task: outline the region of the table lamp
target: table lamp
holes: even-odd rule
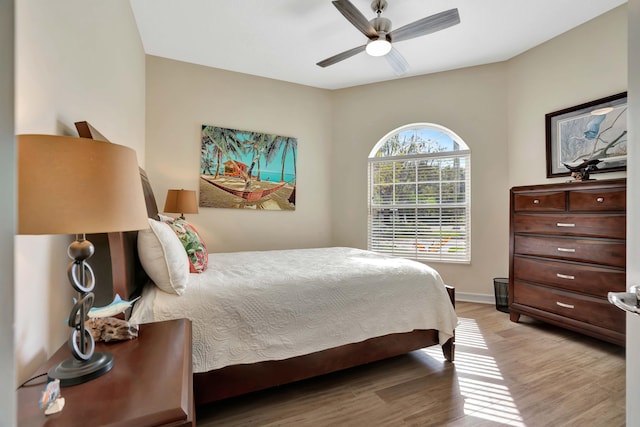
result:
[[[180,218],[185,220],[184,213],[198,213],[198,207],[196,199],[196,195],[194,190],[174,189],[169,189],[167,195],[165,205],[163,211],[167,213],[181,213]]]
[[[85,234],[130,231],[148,228],[147,215],[136,155],[133,149],[112,143],[83,138],[46,135],[19,135],[17,139],[18,167],[18,234],[75,234],[76,240],[69,245],[68,254],[73,260],[69,265],[67,271],[70,284],[79,294],[68,318],[68,325],[73,329],[67,343],[73,356],[53,367],[48,373],[50,380],[59,379],[62,386],[79,384],[101,376],[111,369],[114,362],[112,353],[94,352],[94,340],[90,332],[85,327],[88,313],[93,304],[94,297],[95,275],[87,260],[95,251],[93,244],[85,238]]]

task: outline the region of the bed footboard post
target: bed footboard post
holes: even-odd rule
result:
[[[444,344],[442,346],[443,355],[448,362],[454,362],[455,350],[455,341],[454,337],[452,337]]]
[[[453,337],[448,340],[442,347],[443,354],[445,358],[448,362],[453,362],[455,354],[455,329]],[[455,289],[453,286],[445,285],[448,294],[452,304],[455,309]]]
[[[445,287],[450,299],[453,306],[455,309],[455,289],[454,287],[449,285],[445,285]]]

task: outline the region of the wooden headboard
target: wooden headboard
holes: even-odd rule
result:
[[[109,250],[111,258],[111,268],[113,284],[113,295],[119,294],[125,300],[131,299],[140,294],[145,284],[150,280],[140,263],[137,251],[137,231],[119,232],[108,233]],[[154,194],[148,177],[144,169],[139,168],[142,188],[149,218],[158,219],[158,210]],[[109,141],[87,122],[83,121],[74,123],[80,137],[105,141]]]
[[[108,233],[108,236],[112,267],[113,287],[113,295],[119,294],[123,299],[129,300],[140,295],[145,284],[150,280],[144,271],[139,259],[137,249],[137,231],[121,232]],[[140,167],[140,174],[145,201],[147,209],[148,218],[159,219],[157,206],[151,186],[145,171]]]

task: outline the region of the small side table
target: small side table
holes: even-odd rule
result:
[[[47,416],[39,408],[39,399],[47,381],[46,376],[18,389],[17,393],[18,407],[18,425],[23,426],[118,426],[154,426],[191,427],[195,425],[192,379],[192,342],[191,321],[184,319],[139,325],[139,337],[133,340],[110,343],[97,343],[95,351],[111,352],[114,357],[114,366],[109,372],[98,378],[82,384],[61,388],[61,396],[65,398],[65,408],[59,413]],[[70,353],[65,343],[34,375],[47,372],[52,366],[69,357]]]

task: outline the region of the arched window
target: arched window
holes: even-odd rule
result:
[[[412,259],[428,261],[470,263],[470,149],[452,130],[434,124],[420,123],[401,127],[389,133],[378,142],[369,155],[368,164],[369,185],[368,248],[373,251]]]

